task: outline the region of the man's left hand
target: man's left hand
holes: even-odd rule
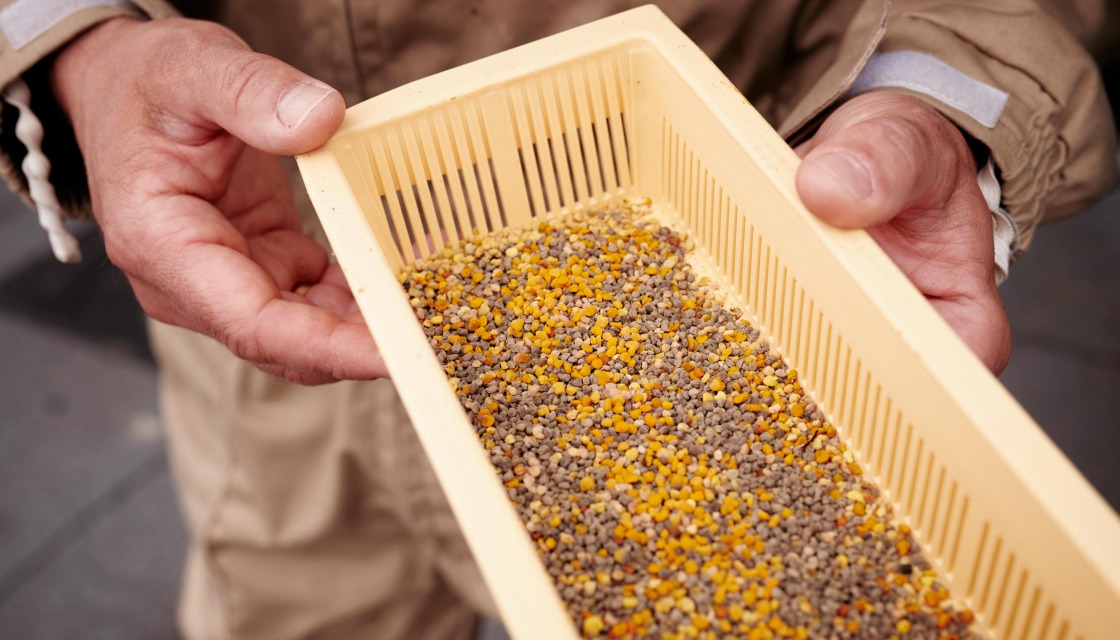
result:
[[[865,228],[979,358],[996,374],[1003,370],[1010,355],[1010,330],[994,279],[994,255],[991,214],[979,189],[976,162],[961,132],[939,112],[917,98],[898,93],[876,92],[852,98],[828,117],[814,137],[796,149],[804,159],[796,175],[797,188],[807,208],[824,221],[841,228]]]

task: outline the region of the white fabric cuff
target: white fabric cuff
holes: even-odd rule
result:
[[[1000,206],[1001,196],[1001,187],[996,177],[993,161],[989,158],[987,162],[979,171],[977,177],[981,192],[992,215],[995,270],[996,284],[1002,284],[1008,276],[1011,257],[1020,244],[1021,236],[1018,226],[1007,210]]]

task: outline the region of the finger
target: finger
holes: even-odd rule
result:
[[[320,282],[329,283],[347,289],[349,288],[348,282],[342,269],[338,263],[332,263],[326,268]]]
[[[313,373],[278,365],[266,365],[256,365],[259,369],[274,376],[299,384],[307,386],[315,386],[338,381],[326,374]]]
[[[136,296],[146,314],[157,321],[194,330],[201,329],[196,323],[184,322],[184,316],[174,311],[174,305],[167,298],[165,294],[137,278],[128,277]],[[255,366],[265,372],[295,383],[308,386],[325,384],[341,380],[332,374],[319,371],[299,369],[285,364],[271,364],[255,362]],[[280,291],[281,298],[292,303],[310,306],[314,304],[308,297],[289,292]],[[363,323],[360,314],[356,319],[346,318],[344,314],[338,314],[348,321]],[[377,377],[388,377],[387,371],[378,372]],[[333,285],[325,285],[334,289]]]
[[[197,325],[187,322],[183,322],[184,318],[181,314],[176,313],[164,294],[139,279],[129,277],[137,299],[148,316],[157,321],[193,330],[198,330]],[[308,386],[325,384],[339,380],[328,373],[303,370],[280,364],[252,363],[258,368],[272,375],[300,384]],[[282,298],[297,304],[311,305],[312,303],[305,297],[289,292],[279,292]]]
[[[309,151],[325,143],[341,123],[346,108],[342,96],[331,87],[270,56],[253,52],[228,30],[206,23],[182,21],[182,26],[167,37],[168,41],[163,45],[164,57],[160,64],[173,67],[177,72],[163,75],[168,81],[158,84],[164,95],[156,96],[157,103],[191,121],[201,119],[229,132],[253,147],[277,155],[292,155]]]
[[[364,322],[363,316],[357,302],[354,297],[340,265],[335,263],[328,266],[318,284],[310,290],[309,295],[324,296],[316,299],[316,304],[332,309],[341,316],[349,321],[356,322]]]
[[[291,185],[287,174],[276,157],[247,146],[232,161],[232,168],[226,167],[219,174],[215,171],[218,167],[206,167],[203,171],[213,177],[212,182],[217,188],[213,193],[200,191],[197,195],[214,203],[215,207],[227,217],[237,232],[246,237],[256,236],[278,229],[300,231],[302,227],[299,211],[293,201]],[[212,157],[202,156],[196,161],[200,164],[208,164]]]
[[[172,298],[169,322],[205,333],[224,343],[238,356],[258,364],[274,364],[295,369],[326,374],[337,379],[370,379],[386,375],[384,365],[364,323],[348,321],[328,309],[284,300],[269,274],[240,251],[219,243],[196,237],[165,252],[159,259],[132,266],[131,273],[142,273],[150,286]],[[202,220],[217,215],[209,204],[187,196],[177,196],[163,200],[162,208],[171,216]]]
[[[364,324],[364,318],[349,290],[325,283],[320,283],[312,286],[302,285],[292,292],[280,291],[281,299],[291,302],[316,306],[335,313],[348,322]]]
[[[205,102],[209,118],[216,124],[257,149],[277,155],[293,155],[309,151],[325,143],[341,123],[345,109],[344,101],[336,90],[271,57],[251,52],[240,52],[225,56],[214,56],[205,72],[219,79],[215,100]]]
[[[387,371],[366,326],[360,323],[347,322],[333,312],[316,306],[285,301],[278,297],[266,300],[246,322],[237,323],[224,337],[233,352],[246,359],[259,363],[280,364],[286,367],[327,375],[334,379],[373,379],[387,376]]]
[[[251,258],[268,274],[279,290],[288,291],[301,284],[317,282],[327,266],[328,258],[326,251],[316,242],[298,231],[278,230],[250,239],[249,244]]]
[[[952,125],[916,99],[889,95],[849,103],[833,114],[808,146],[803,147],[804,159],[797,172],[796,183],[800,195],[809,210],[826,222],[842,228],[865,228],[886,222],[900,213],[921,208],[936,208],[947,201],[961,177],[961,171],[944,171],[944,167],[968,167],[971,163],[963,138]]]
[[[345,317],[354,309],[354,300],[348,289],[344,289],[334,285],[322,283],[310,287],[304,295],[310,302],[316,306],[328,309],[336,313],[341,317]]]
[[[930,298],[930,302],[939,313],[973,352],[994,374],[998,375],[1006,367],[1011,351],[1010,329],[1005,311],[997,294],[993,291],[991,295],[945,299]]]

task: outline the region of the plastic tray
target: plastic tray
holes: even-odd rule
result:
[[[642,7],[418,81],[352,107],[337,135],[324,148],[298,158],[308,191],[507,627],[519,639],[572,638],[577,635],[534,548],[443,373],[394,274],[399,267],[472,235],[626,197],[648,197],[689,232],[753,323],[777,346],[867,470],[889,497],[957,598],[978,613],[978,628],[995,638],[1120,638],[1120,520],[864,232],[840,232],[819,223],[800,205],[793,182],[798,158],[704,54],[656,8]]]

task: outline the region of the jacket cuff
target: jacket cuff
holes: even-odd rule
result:
[[[51,179],[61,203],[69,216],[79,218],[88,216],[89,202],[88,188],[83,161],[68,120],[54,99],[49,82],[49,72],[54,54],[76,37],[97,24],[116,17],[157,18],[177,15],[172,7],[161,0],[16,0],[0,3],[0,88],[6,87],[21,76],[31,90],[31,108],[42,122],[45,132],[42,147],[52,164]],[[5,102],[0,110],[0,174],[12,190],[30,204],[27,179],[20,168],[28,150],[16,137],[14,131],[19,110]]]
[[[1018,234],[1013,253],[1015,257],[1028,247],[1038,224],[1076,214],[1107,193],[1116,181],[1116,139],[1115,128],[1096,64],[1064,27],[1032,1],[1002,0],[989,3],[883,3],[867,0],[849,28],[836,61],[778,129],[792,145],[811,137],[827,114],[865,77],[891,76],[890,69],[874,69],[902,53],[922,57],[924,68],[943,79],[950,77],[980,92],[929,90],[934,78],[923,72],[909,78],[898,78],[890,87],[928,102],[990,152],[1002,187],[1001,210],[1013,221]],[[882,12],[881,25],[876,25],[875,12]]]
[[[1002,192],[1000,206],[1013,222],[1017,233],[1012,256],[1016,257],[1028,247],[1039,223],[1075,214],[1106,193],[1115,180],[1116,151],[1114,126],[1097,68],[1089,56],[1062,26],[1035,6],[1033,11],[989,13],[982,6],[894,12],[876,55],[853,90],[888,86],[926,101],[988,150],[997,170]]]

